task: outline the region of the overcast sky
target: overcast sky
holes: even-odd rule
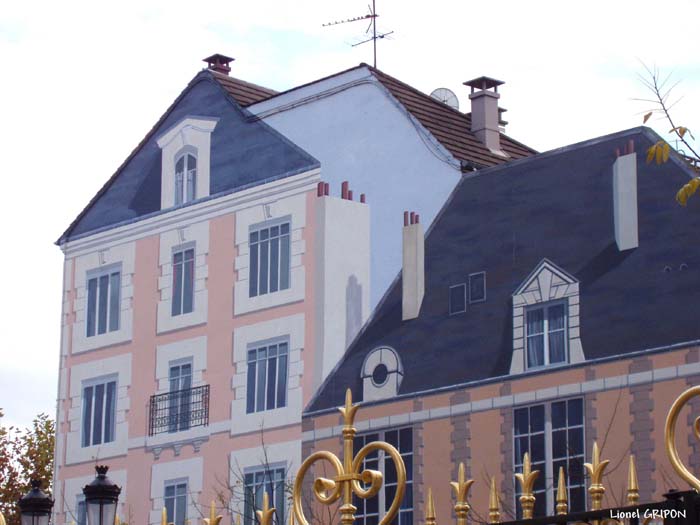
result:
[[[231,75],[281,90],[372,60],[372,44],[350,47],[367,29],[364,21],[322,29],[322,23],[367,14],[367,0],[230,1],[164,2],[39,1],[5,2],[0,15],[0,145],[4,202],[0,209],[2,221],[2,330],[0,362],[0,406],[6,413],[5,423],[27,425],[39,411],[54,415],[60,333],[62,253],[53,243],[132,150],[187,83],[203,66],[200,59],[216,52],[235,57]],[[378,0],[379,31],[394,31],[390,38],[378,42],[378,68],[428,93],[439,86],[452,89],[466,110],[468,92],[461,82],[485,74],[505,81],[500,102],[507,110],[508,134],[541,151],[639,125],[647,104],[632,100],[649,96],[638,79],[643,63],[657,66],[680,82],[674,94],[685,98],[674,108],[678,122],[700,132],[700,61],[698,57],[700,1],[686,0],[665,3],[641,1],[628,2],[448,1]],[[666,122],[650,121],[660,134],[669,131]]]

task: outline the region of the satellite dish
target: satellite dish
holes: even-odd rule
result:
[[[454,109],[459,110],[459,102],[457,97],[454,92],[449,89],[445,88],[437,88],[429,95],[433,98],[453,108]]]

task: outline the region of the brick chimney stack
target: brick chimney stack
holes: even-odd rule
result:
[[[501,151],[499,125],[501,121],[498,105],[499,94],[497,88],[505,82],[488,77],[483,76],[463,83],[472,88],[469,97],[471,101],[471,130],[487,148],[493,152],[502,155],[506,155]]]
[[[236,59],[220,54],[215,54],[202,60],[208,64],[208,69],[224,74],[229,75],[231,69],[230,64]]]

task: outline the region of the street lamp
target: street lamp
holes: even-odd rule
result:
[[[48,525],[54,501],[41,490],[42,481],[32,478],[30,491],[20,499],[18,503],[20,508],[21,520],[21,525]]]
[[[118,499],[121,489],[106,476],[108,470],[108,466],[95,466],[96,478],[82,489],[85,497],[87,519],[88,525],[114,525]]]

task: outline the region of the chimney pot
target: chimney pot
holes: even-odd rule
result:
[[[505,82],[484,76],[483,76],[463,83],[472,89],[469,97],[471,101],[471,130],[483,144],[493,152],[498,154],[505,155],[501,150],[499,125],[501,121],[501,112],[498,107],[498,100],[500,96],[497,88]]]
[[[347,181],[343,181],[341,185],[341,198],[343,199],[347,199],[348,197],[349,186],[349,182]]]
[[[352,190],[348,190],[348,194],[347,198],[352,201],[353,199],[353,192]]]
[[[360,196],[360,202],[362,203],[366,203],[366,197],[364,193],[363,192]]]
[[[404,226],[408,226],[409,224],[409,213],[408,211],[404,211],[404,217],[403,215],[404,222]]]
[[[324,194],[325,196],[329,196],[329,183],[325,182],[327,183],[324,183]]]
[[[231,69],[230,64],[236,59],[220,54],[215,54],[202,60],[207,63],[208,69],[224,74],[228,75]]]

